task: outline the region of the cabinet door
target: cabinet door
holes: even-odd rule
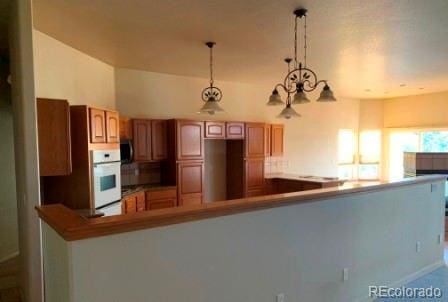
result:
[[[167,120],[151,120],[151,129],[152,133],[151,137],[152,141],[152,160],[163,160],[167,159]]]
[[[245,157],[264,157],[265,153],[265,124],[261,123],[246,123],[245,134]]]
[[[195,162],[183,162],[178,164],[177,171],[178,198],[179,205],[182,206],[198,204],[202,203],[203,196],[204,168],[204,162]]]
[[[264,158],[256,158],[254,159],[245,159],[245,192],[247,197],[252,196],[264,195],[265,180],[264,177]]]
[[[133,136],[134,158],[135,161],[151,161],[151,122],[148,120],[133,120]]]
[[[136,195],[136,210],[137,212],[144,211],[146,210],[145,193],[143,192],[141,192]]]
[[[245,124],[240,122],[227,122],[226,125],[226,138],[229,139],[244,139],[245,133]]]
[[[265,127],[265,157],[270,157],[271,155],[271,142],[272,144],[271,137],[271,126],[270,124],[266,124]]]
[[[106,131],[105,127],[106,125],[105,118],[105,114],[104,110],[94,109],[96,108],[90,108],[90,127],[91,143],[105,143],[106,141]]]
[[[204,123],[202,122],[181,120],[182,121],[176,121],[177,151],[177,160],[204,159],[204,145],[203,141],[204,135]]]
[[[284,126],[282,125],[272,125],[271,130],[271,155],[274,156],[282,156],[284,151]]]
[[[207,122],[209,121],[205,122],[205,137],[208,138],[213,138],[224,139],[225,135],[226,127],[224,122]]]
[[[39,157],[39,168],[40,176],[49,176],[68,175],[72,172],[71,155],[70,117],[70,112],[69,103],[65,100],[37,99],[37,110]]]
[[[119,124],[120,140],[132,139],[132,124],[130,119],[128,118],[120,117],[119,120]]]
[[[120,139],[120,125],[118,112],[107,111],[105,112],[106,120],[106,132],[107,140],[106,138],[107,143],[119,143]]]
[[[126,214],[131,213],[135,213],[137,210],[137,200],[135,195],[132,195],[127,197],[123,200],[122,201],[122,213]]]

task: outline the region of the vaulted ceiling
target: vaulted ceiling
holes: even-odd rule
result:
[[[114,66],[189,76],[208,77],[208,50],[202,43],[209,40],[216,41],[215,58],[215,79],[222,80],[264,84],[269,91],[273,84],[282,80],[286,69],[283,59],[293,54],[293,9],[304,6],[308,9],[308,65],[315,70],[319,78],[327,79],[338,96],[362,98],[383,98],[448,90],[448,0],[308,0],[304,1],[278,0],[120,0],[33,0],[35,28],[67,44]]]

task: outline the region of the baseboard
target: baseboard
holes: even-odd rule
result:
[[[17,252],[14,252],[0,259],[0,265],[18,256],[19,255],[19,251],[15,251]]]
[[[427,266],[414,273],[411,274],[401,279],[390,284],[387,284],[386,286],[394,288],[400,287],[421,277],[441,267],[446,266],[445,262],[442,260]],[[367,296],[361,298],[356,300],[356,301],[361,302],[374,301],[377,299]]]

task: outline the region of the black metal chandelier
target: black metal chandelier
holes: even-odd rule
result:
[[[218,104],[222,98],[222,91],[218,87],[214,86],[213,71],[213,48],[216,43],[214,42],[205,42],[206,46],[210,48],[210,85],[203,90],[201,95],[202,99],[205,103],[199,111],[198,113],[202,114],[206,114],[213,115],[216,113],[220,113],[225,111]]]
[[[318,80],[316,73],[314,71],[307,67],[307,26],[306,19],[307,9],[301,8],[294,11],[295,18],[294,39],[294,67],[291,71],[290,66],[291,59],[284,59],[288,64],[288,72],[283,82],[276,85],[271,95],[267,104],[269,106],[286,105],[285,109],[277,116],[280,118],[285,118],[287,119],[300,116],[290,105],[309,103],[311,101],[306,97],[306,92],[314,91],[321,83],[325,84],[319,98],[316,100],[319,102],[332,102],[336,100],[326,80]],[[304,19],[304,50],[303,63],[298,61],[298,42],[297,35],[298,19]],[[286,104],[282,101],[278,89],[281,88],[287,93],[287,99]],[[295,92],[292,101],[290,95]]]

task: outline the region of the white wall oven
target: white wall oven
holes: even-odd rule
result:
[[[120,150],[94,150],[92,153],[92,171],[93,193],[94,205],[96,209],[100,208],[117,201],[121,199],[121,175]]]

